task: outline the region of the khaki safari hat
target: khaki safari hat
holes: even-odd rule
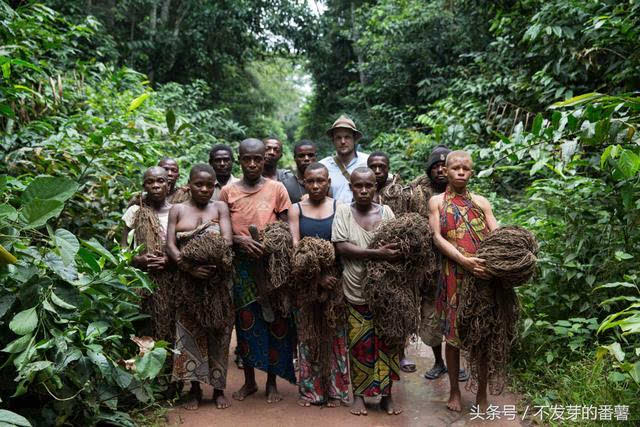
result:
[[[354,122],[350,118],[345,115],[341,115],[333,124],[330,129],[328,129],[326,133],[329,138],[333,138],[333,131],[339,128],[343,128],[352,130],[354,134],[354,141],[359,140],[363,135],[355,126]]]

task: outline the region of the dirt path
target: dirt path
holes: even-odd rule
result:
[[[217,410],[211,400],[212,389],[204,387],[205,400],[197,411],[188,411],[178,407],[169,413],[169,425],[199,426],[266,427],[293,426],[297,427],[380,426],[460,426],[472,425],[515,426],[522,425],[517,416],[515,422],[502,419],[498,421],[471,421],[470,409],[475,397],[463,389],[464,412],[459,414],[446,410],[446,403],[448,395],[448,380],[446,376],[434,381],[425,380],[422,375],[433,363],[433,355],[430,348],[421,343],[411,345],[410,352],[417,364],[417,372],[409,374],[403,373],[400,382],[394,384],[394,398],[405,411],[399,416],[390,416],[380,410],[375,400],[368,400],[368,416],[352,416],[347,407],[335,408],[327,408],[313,407],[303,408],[297,405],[297,387],[279,380],[278,387],[285,400],[276,404],[267,404],[264,392],[264,383],[267,375],[260,371],[256,371],[256,378],[260,388],[259,392],[249,397],[243,402],[232,400],[232,406],[225,410]],[[230,360],[227,390],[228,397],[242,385],[243,377],[242,372]],[[500,406],[517,404],[517,397],[509,392],[498,397],[492,396],[489,403]],[[236,345],[232,341],[232,348]]]

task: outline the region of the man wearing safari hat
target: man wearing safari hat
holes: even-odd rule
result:
[[[331,181],[331,191],[334,199],[342,203],[351,203],[353,199],[353,195],[350,186],[350,174],[359,167],[367,167],[368,154],[361,152],[357,153],[355,147],[356,142],[362,137],[362,133],[357,129],[353,121],[345,115],[341,115],[327,132],[327,134],[332,141],[336,150],[336,154],[325,158],[319,161],[327,167]]]

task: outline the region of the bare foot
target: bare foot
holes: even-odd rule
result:
[[[388,415],[397,415],[401,413],[402,413],[402,409],[396,408],[394,406],[391,396],[383,396],[380,402],[380,407],[387,412]]]
[[[479,390],[476,396],[476,406],[478,406],[478,412],[482,412],[482,413],[486,412],[486,411],[488,407],[488,401],[487,397],[486,390],[482,394]]]
[[[220,390],[214,389],[213,399],[216,405],[217,409],[225,409],[232,405],[231,404],[226,397],[223,390]]]
[[[197,410],[202,399],[202,392],[199,388],[195,390],[192,386],[192,388],[187,396],[187,401],[183,404],[183,408],[189,410]]]
[[[462,408],[461,399],[461,394],[459,390],[453,391],[455,390],[451,390],[449,400],[447,404],[447,409],[451,410],[452,411],[461,412]]]
[[[309,401],[304,398],[300,397],[297,402],[298,405],[304,407],[308,407],[312,404]]]
[[[336,407],[340,407],[341,405],[341,400],[332,398],[329,398],[327,402],[326,407],[330,407],[331,408]]]
[[[366,416],[368,414],[366,408],[364,400],[365,399],[361,396],[354,396],[354,402],[350,411],[352,415],[362,415]]]
[[[277,388],[275,384],[267,384],[266,387],[267,403],[274,403],[278,402],[282,400],[282,397],[278,392]]]
[[[245,398],[257,392],[258,390],[257,386],[255,383],[251,384],[247,384],[245,383],[241,388],[241,389],[236,392],[232,393],[232,397],[237,400],[240,401],[244,400]]]

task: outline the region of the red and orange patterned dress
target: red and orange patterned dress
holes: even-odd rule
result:
[[[442,236],[461,252],[465,256],[472,256],[476,253],[478,244],[488,235],[490,231],[486,223],[484,213],[480,207],[472,201],[471,193],[467,190],[462,194],[456,193],[451,187],[447,187],[444,196],[443,204],[440,210],[440,226]],[[459,302],[458,298],[460,287],[466,274],[472,274],[448,257],[442,256],[442,267],[436,297],[436,314],[442,322],[443,332],[447,343],[459,348],[460,343],[456,326],[456,319]]]

